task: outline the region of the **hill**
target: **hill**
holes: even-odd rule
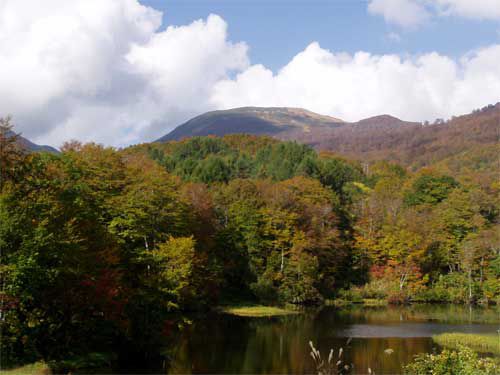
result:
[[[300,108],[272,107],[267,108],[259,107],[245,107],[233,109],[209,112],[196,117],[177,127],[171,132],[156,141],[162,142],[196,136],[214,135],[219,136],[230,134],[243,133],[257,135],[268,135],[280,137],[284,137],[290,133],[302,133],[306,134],[312,131],[312,127],[325,130],[333,128],[343,123],[342,120],[332,117],[321,115]]]
[[[310,139],[296,139],[313,145],[318,149],[334,151],[350,157],[367,161],[378,160],[389,160],[416,167],[428,165],[465,151],[498,143],[500,139],[500,102],[495,105],[490,105],[466,115],[455,117],[447,121],[437,120],[433,124],[409,123],[385,116],[380,116],[345,125]]]
[[[32,142],[26,138],[21,136],[22,135],[18,135],[18,137],[17,141],[20,146],[25,149],[31,152],[47,152],[58,153],[59,151],[53,147],[46,145],[39,145],[35,143]],[[9,131],[5,132],[7,137],[11,137],[15,135],[15,133],[9,130]]]

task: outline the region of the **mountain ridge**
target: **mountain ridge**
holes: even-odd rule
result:
[[[55,148],[51,146],[47,145],[40,145],[33,142],[19,134],[17,134],[14,132],[10,130],[11,131],[7,131],[6,136],[8,137],[12,137],[17,135],[17,143],[23,148],[31,152],[44,152],[59,153],[59,151]]]
[[[347,122],[337,118],[318,114],[304,109],[284,107],[246,107],[208,112],[198,116],[180,125],[156,142],[164,142],[197,136],[221,136],[241,133],[255,135],[265,135],[282,140],[291,140],[310,145],[318,150],[335,152],[345,156],[366,161],[384,159],[408,165],[415,162],[419,165],[426,165],[434,161],[480,145],[499,143],[500,127],[500,102],[460,116],[453,116],[449,121],[436,120],[433,124],[405,121],[388,114],[374,116],[354,122]]]

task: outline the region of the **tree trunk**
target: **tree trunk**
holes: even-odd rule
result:
[[[468,272],[468,276],[469,290],[469,304],[471,304],[472,300],[472,269],[470,268]]]
[[[284,251],[282,247],[281,249],[281,264],[280,268],[281,272],[283,272],[284,266]]]

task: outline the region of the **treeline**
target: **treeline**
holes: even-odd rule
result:
[[[317,304],[328,298],[388,298],[395,303],[416,300],[462,302],[499,300],[500,266],[498,250],[498,183],[479,185],[469,178],[463,179],[430,169],[410,173],[395,164],[379,163],[364,167],[329,153],[318,154],[307,146],[255,136],[198,137],[179,142],[135,146],[121,151],[92,144],[68,143],[59,154],[27,153],[19,148],[14,137],[5,136],[11,125],[3,121],[0,136],[1,187],[0,210],[2,361],[42,358],[50,364],[91,352],[120,352],[119,362],[142,356],[148,361],[166,341],[174,339],[184,312],[205,309],[223,301],[246,300],[274,304]]]

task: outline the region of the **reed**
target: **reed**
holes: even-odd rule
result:
[[[337,351],[331,348],[329,354],[326,358],[322,357],[320,351],[314,347],[313,341],[309,341],[309,345],[311,349],[310,355],[315,363],[316,371],[317,375],[346,375],[354,373],[354,363],[347,363],[344,359],[344,350],[341,346]],[[371,375],[376,375],[369,367],[366,372]],[[346,343],[346,348],[348,348],[352,338],[349,338]]]

